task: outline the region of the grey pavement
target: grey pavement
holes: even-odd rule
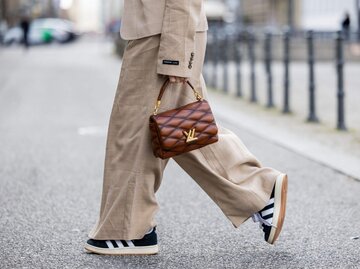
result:
[[[262,137],[224,117],[219,117],[219,123],[234,131],[265,166],[271,166],[288,173],[290,179],[287,218],[281,237],[274,247],[263,242],[261,230],[250,220],[236,230],[217,207],[195,183],[173,162],[169,162],[162,185],[157,195],[161,207],[157,215],[160,254],[153,256],[101,256],[86,253],[83,248],[89,229],[94,225],[99,212],[101,193],[106,130],[121,63],[113,54],[109,43],[98,40],[84,40],[75,44],[64,46],[36,47],[25,54],[18,47],[0,51],[0,239],[0,268],[360,268],[360,239],[351,239],[360,235],[360,205],[359,201],[360,183],[348,177]]]

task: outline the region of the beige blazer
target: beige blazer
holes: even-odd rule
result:
[[[191,71],[194,59],[195,43],[195,32],[208,30],[208,25],[203,4],[203,0],[124,0],[124,9],[120,33],[123,39],[130,40],[142,38],[154,35],[161,34],[161,39],[158,57],[157,74],[170,75],[184,77],[191,77]]]

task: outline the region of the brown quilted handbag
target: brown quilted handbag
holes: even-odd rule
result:
[[[164,83],[160,91],[153,114],[150,117],[150,129],[152,142],[153,152],[155,156],[164,159],[168,158],[203,147],[218,141],[218,129],[208,102],[202,98],[200,94],[195,89],[190,82],[187,82],[193,91],[197,101],[174,109],[159,113],[157,113],[160,106],[162,96],[169,83],[169,78]]]

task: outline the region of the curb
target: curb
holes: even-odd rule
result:
[[[312,141],[305,139],[300,135],[296,135],[290,132],[287,132],[282,128],[275,127],[265,121],[261,121],[257,116],[256,121],[260,124],[254,124],[254,119],[255,118],[223,104],[215,98],[211,98],[212,108],[217,118],[220,120],[245,129],[260,137],[265,140],[283,147],[294,152],[343,174],[348,176],[360,182],[360,160],[357,158]]]

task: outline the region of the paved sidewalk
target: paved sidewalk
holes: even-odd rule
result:
[[[332,128],[336,128],[337,98],[337,84],[336,67],[334,62],[316,62],[315,67],[316,111],[320,122]],[[359,89],[360,81],[360,63],[348,63],[344,65],[345,116],[346,124],[350,131],[357,133],[356,137],[358,142],[360,142],[360,105],[359,107],[360,93]],[[309,80],[308,75],[308,65],[304,62],[291,62],[290,67],[290,94],[289,98],[291,111],[304,121],[308,118],[308,107],[309,97],[308,84]],[[279,109],[283,109],[284,73],[283,62],[273,62],[272,68],[273,78],[274,103]],[[265,105],[267,102],[267,84],[264,63],[258,60],[255,66],[257,97],[260,104]],[[250,100],[250,67],[248,62],[244,61],[241,66],[242,74],[242,83],[244,98]],[[229,63],[229,91],[231,95],[236,92],[235,69],[235,62]],[[223,69],[219,63],[218,70],[218,79],[217,86],[222,87],[223,83]],[[208,65],[205,69],[210,74],[212,74],[212,66]]]
[[[0,205],[0,241],[2,248],[0,254],[1,268],[236,268],[359,268],[360,260],[359,254],[360,240],[352,239],[360,234],[359,196],[360,185],[357,181],[274,143],[233,122],[230,117],[219,116],[219,123],[234,131],[264,164],[287,172],[290,178],[288,212],[283,232],[277,244],[273,246],[266,244],[257,225],[249,221],[236,230],[208,197],[174,162],[170,162],[165,172],[163,183],[157,195],[160,205],[160,210],[157,216],[160,251],[159,255],[141,257],[101,256],[84,253],[83,245],[87,238],[87,233],[96,221],[100,204],[106,129],[120,69],[121,62],[112,55],[109,44],[94,40],[84,40],[78,43],[64,46],[36,47],[26,54],[16,48],[0,51]]]
[[[212,91],[213,101],[218,103],[218,114],[224,116],[234,122],[262,136],[312,159],[333,168],[354,178],[360,180],[360,112],[358,102],[360,95],[358,88],[360,77],[354,74],[360,73],[360,64],[348,64],[346,70],[346,122],[349,130],[345,132],[336,130],[335,80],[334,75],[334,66],[329,63],[321,63],[317,65],[317,91],[318,115],[320,124],[306,122],[308,110],[307,83],[306,71],[307,67],[305,63],[296,63],[291,66],[291,79],[290,104],[292,113],[285,115],[281,113],[283,93],[282,78],[282,68],[279,63],[274,63],[274,100],[276,107],[269,109],[265,107],[266,99],[266,86],[263,67],[259,62],[257,66],[257,82],[258,104],[250,104],[249,99],[249,70],[246,61],[243,66],[243,84],[244,98],[235,98],[235,85],[234,66],[230,64],[230,91],[227,95],[221,90]],[[222,78],[221,68],[219,68],[219,78]],[[217,85],[222,86],[222,80]]]

